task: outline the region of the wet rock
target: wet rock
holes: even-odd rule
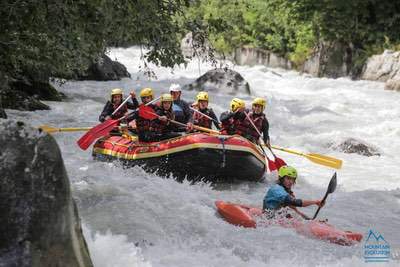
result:
[[[0,91],[0,98],[2,99],[3,107],[4,108],[22,110],[30,111],[39,110],[49,110],[50,108],[49,106],[43,103],[37,98],[33,96],[29,96],[27,92],[17,90],[5,89]]]
[[[211,91],[218,92],[223,92],[234,95],[239,92],[244,93],[250,94],[250,87],[247,81],[237,72],[233,70],[225,68],[218,68],[216,69],[210,70],[190,84],[183,86],[183,90]]]
[[[391,90],[400,91],[400,77],[397,77],[393,79],[389,79],[385,84],[385,89],[387,90]]]
[[[78,75],[78,80],[95,80],[99,81],[118,80],[125,77],[130,77],[129,73],[124,65],[116,61],[112,61],[108,56],[102,55],[98,60],[89,67],[87,71]]]
[[[273,68],[277,68],[292,69],[292,65],[291,61],[272,52],[257,48],[247,47],[242,47],[235,50],[234,60],[236,64],[241,65],[248,65],[252,66],[257,65],[262,65]]]
[[[395,79],[396,77],[400,78],[400,73],[398,73],[400,69],[400,51],[396,52],[389,50],[385,50],[382,54],[373,56],[369,58],[364,66],[361,76],[361,79],[377,81],[382,81],[384,82],[390,79]]]
[[[380,156],[380,154],[377,149],[373,146],[362,141],[353,138],[349,138],[337,145],[332,145],[330,146],[336,150],[337,150],[341,151],[345,153],[356,153],[360,155],[367,156]]]
[[[54,139],[49,135],[41,133],[23,123],[10,120],[0,121],[0,171],[1,175],[0,188],[0,266],[77,266],[81,267],[92,266],[85,240],[83,236],[76,206],[71,196],[69,181],[58,146]]]
[[[310,58],[306,60],[302,67],[302,71],[310,74],[316,77],[325,77],[336,78],[349,75],[352,67],[352,51],[351,47],[345,44],[338,42],[320,42],[315,48]]]

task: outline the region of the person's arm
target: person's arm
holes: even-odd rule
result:
[[[107,101],[107,102],[104,107],[102,112],[101,113],[99,117],[99,121],[102,122],[104,122],[107,118],[107,116],[110,116],[112,112],[112,105],[110,101]]]
[[[135,98],[131,98],[131,101],[129,101],[125,104],[127,104],[127,108],[129,109],[133,109],[133,110],[138,108],[139,106],[138,100]]]
[[[213,120],[213,122],[216,128],[216,129],[220,130],[220,127],[218,119],[215,114],[213,110],[211,109],[210,108],[209,113],[210,116]]]
[[[269,123],[266,117],[264,121],[263,120],[262,131],[264,143],[268,146],[270,146],[269,129]]]
[[[235,113],[228,111],[224,112],[220,115],[220,121],[223,122],[227,121],[235,115]]]

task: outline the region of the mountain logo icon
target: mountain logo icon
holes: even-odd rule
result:
[[[369,230],[368,236],[365,242],[372,241],[377,241],[375,242],[384,241],[386,244],[387,242],[382,235],[378,232],[375,233],[371,230]]]

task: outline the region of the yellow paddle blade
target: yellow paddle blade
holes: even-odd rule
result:
[[[306,158],[315,163],[329,167],[335,168],[336,169],[340,169],[342,165],[342,160],[334,158],[334,157],[327,156],[314,153],[304,154],[304,153],[288,149],[274,146],[270,146],[274,149],[278,150],[297,155],[306,157]]]
[[[40,125],[42,126],[37,127],[41,130],[48,133],[58,132],[58,128],[51,127],[47,125]]]
[[[313,153],[309,153],[311,154],[305,154],[304,156],[309,159],[309,160],[318,164],[330,167],[337,169],[340,169],[342,166],[342,160],[331,157]]]

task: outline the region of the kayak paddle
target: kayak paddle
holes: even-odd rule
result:
[[[331,179],[327,189],[327,191],[322,201],[323,204],[327,198],[328,194],[333,193],[335,191],[337,184],[337,176],[336,172],[335,172]],[[321,205],[317,210],[312,219],[313,221],[316,218],[321,208]]]

